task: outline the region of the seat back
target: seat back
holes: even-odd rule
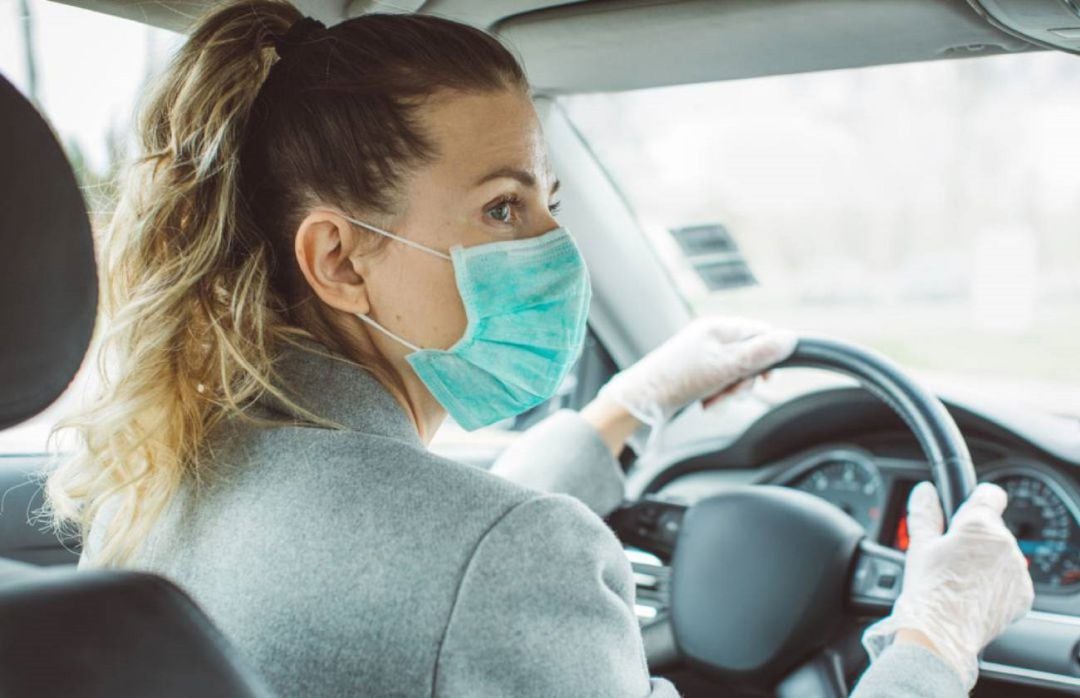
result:
[[[195,603],[174,585],[155,575],[113,571],[77,571],[72,566],[43,568],[0,559],[0,695],[25,697],[66,696],[82,698],[115,698],[119,696],[153,696],[157,698],[206,698],[251,697],[269,695]]]

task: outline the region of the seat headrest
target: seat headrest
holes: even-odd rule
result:
[[[84,201],[69,163],[46,121],[9,81],[0,75],[0,214],[0,429],[25,420],[49,406],[70,383],[85,356],[94,326],[98,294],[91,230]]]

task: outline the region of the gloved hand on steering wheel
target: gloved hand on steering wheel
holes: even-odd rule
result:
[[[901,593],[890,615],[867,628],[863,635],[863,643],[871,659],[876,658],[893,640],[898,631],[911,630],[920,632],[944,660],[956,670],[968,691],[972,689],[978,677],[978,653],[1007,627],[1030,611],[1034,597],[1032,582],[1025,560],[1014,537],[1004,524],[1002,517],[1008,497],[1002,487],[989,483],[980,483],[954,515],[947,531],[943,533],[944,519],[936,488],[930,482],[921,482],[914,488],[909,498],[907,524],[910,539]]]
[[[600,391],[599,396],[609,399],[622,406],[641,422],[655,427],[666,421],[681,408],[695,401],[733,392],[751,383],[757,375],[791,355],[798,337],[791,331],[775,329],[766,323],[735,317],[704,316],[695,320],[633,365],[615,375]]]

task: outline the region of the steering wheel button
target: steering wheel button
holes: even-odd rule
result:
[[[860,545],[860,553],[852,579],[851,593],[855,604],[866,608],[885,609],[893,603],[899,594],[903,570],[903,555],[898,552],[864,539]]]
[[[659,515],[659,508],[656,504],[646,503],[641,506],[639,514],[639,520],[644,524],[654,524]]]

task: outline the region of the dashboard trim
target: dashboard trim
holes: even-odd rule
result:
[[[1030,620],[1062,624],[1080,627],[1080,616],[1076,616],[1032,610],[1027,613],[1024,617]]]
[[[1070,677],[1055,673],[1029,669],[993,662],[979,661],[980,674],[985,673],[988,677],[1022,682],[1047,688],[1075,688],[1080,687],[1080,678]]]

